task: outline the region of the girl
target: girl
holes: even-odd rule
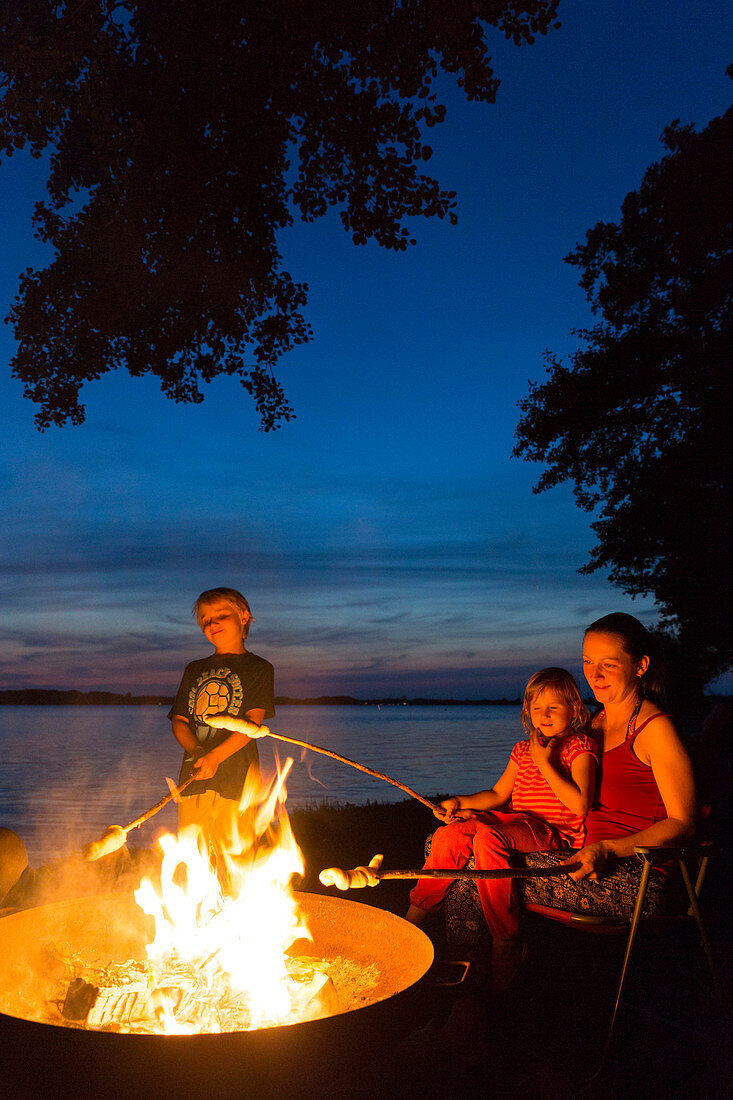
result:
[[[584,819],[593,798],[597,757],[595,744],[585,731],[589,717],[573,677],[564,669],[546,668],[534,675],[526,685],[521,720],[529,739],[516,743],[505,772],[491,789],[446,799],[436,813],[446,825],[435,832],[425,868],[464,867],[473,852],[477,869],[508,868],[511,863],[511,853],[562,848],[582,848],[585,840]],[[511,879],[477,881],[477,888],[492,939],[492,968],[494,989],[504,987],[518,960],[517,896]],[[417,924],[442,903],[453,879],[420,879],[410,894],[411,904],[405,919]]]

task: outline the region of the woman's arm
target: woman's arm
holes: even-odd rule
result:
[[[570,768],[570,779],[557,769],[552,760],[553,746],[552,739],[545,745],[534,729],[530,736],[530,755],[553,792],[564,805],[575,814],[583,816],[587,813],[592,802],[595,784],[596,762],[591,752],[583,752],[574,759]]]
[[[671,722],[665,718],[658,718],[640,734],[634,747],[641,760],[651,768],[667,813],[667,817],[634,834],[619,838],[600,841],[582,850],[578,855],[582,865],[571,877],[578,879],[586,877],[596,879],[610,856],[621,858],[632,855],[636,846],[663,846],[677,841],[689,835],[693,830],[695,801],[694,782],[690,760]]]
[[[440,804],[445,813],[442,819],[447,823],[462,819],[462,811],[485,811],[497,808],[506,804],[509,800],[513,790],[517,772],[517,765],[510,759],[509,764],[500,778],[491,789],[481,791],[468,795],[459,796],[446,800]]]

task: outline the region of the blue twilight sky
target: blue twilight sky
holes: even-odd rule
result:
[[[200,406],[176,406],[162,396],[155,382],[118,374],[86,387],[87,423],[37,434],[31,406],[6,369],[13,347],[9,328],[0,331],[1,469],[2,484],[0,685],[174,692],[183,663],[208,650],[189,612],[201,589],[224,583],[247,594],[256,618],[249,646],[275,663],[277,693],[480,697],[519,693],[528,675],[549,662],[577,669],[582,626],[608,610],[623,609],[655,622],[651,601],[632,601],[600,575],[578,575],[594,537],[567,487],[533,496],[539,469],[510,458],[518,401],[541,372],[544,348],[565,356],[576,344],[571,330],[590,320],[576,272],[561,259],[597,220],[617,220],[622,199],[663,151],[658,136],[673,118],[702,125],[729,105],[733,9],[728,0],[561,0],[562,28],[519,50],[495,33],[492,50],[501,85],[496,106],[469,105],[446,81],[447,122],[429,133],[435,153],[429,169],[459,196],[459,226],[418,221],[418,246],[401,255],[352,244],[335,217],[294,229],[282,238],[286,268],[309,284],[314,342],[283,359],[278,370],[298,417],[274,434],[259,433],[253,403],[234,379],[216,381]],[[44,260],[29,230],[30,212],[44,185],[40,164],[22,156],[0,166],[0,302],[5,314],[22,268]]]

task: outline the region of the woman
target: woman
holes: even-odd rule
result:
[[[669,717],[659,707],[662,688],[655,642],[638,620],[624,613],[614,613],[597,620],[586,630],[583,649],[583,670],[596,699],[604,707],[593,723],[602,753],[601,778],[598,801],[586,819],[587,843],[580,856],[583,866],[572,877],[597,879],[612,858],[631,856],[636,845],[659,846],[675,842],[692,832],[694,813],[694,786],[690,761]]]

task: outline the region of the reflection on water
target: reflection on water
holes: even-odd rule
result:
[[[164,707],[4,707],[0,708],[0,825],[14,829],[23,836],[33,862],[76,850],[112,824],[125,825],[167,794],[165,776],[177,779],[181,753],[172,736]],[[439,793],[465,793],[491,785],[504,770],[513,744],[521,737],[520,707],[282,706],[271,724],[273,730],[334,751],[396,779],[429,798]],[[259,741],[263,772],[273,767],[273,753],[296,758],[288,783],[288,805],[300,807],[325,801],[338,802],[400,801],[407,797],[401,790],[327,757],[269,738]],[[170,804],[141,829],[130,834],[131,843],[146,843],[160,827],[175,829],[176,809]]]

